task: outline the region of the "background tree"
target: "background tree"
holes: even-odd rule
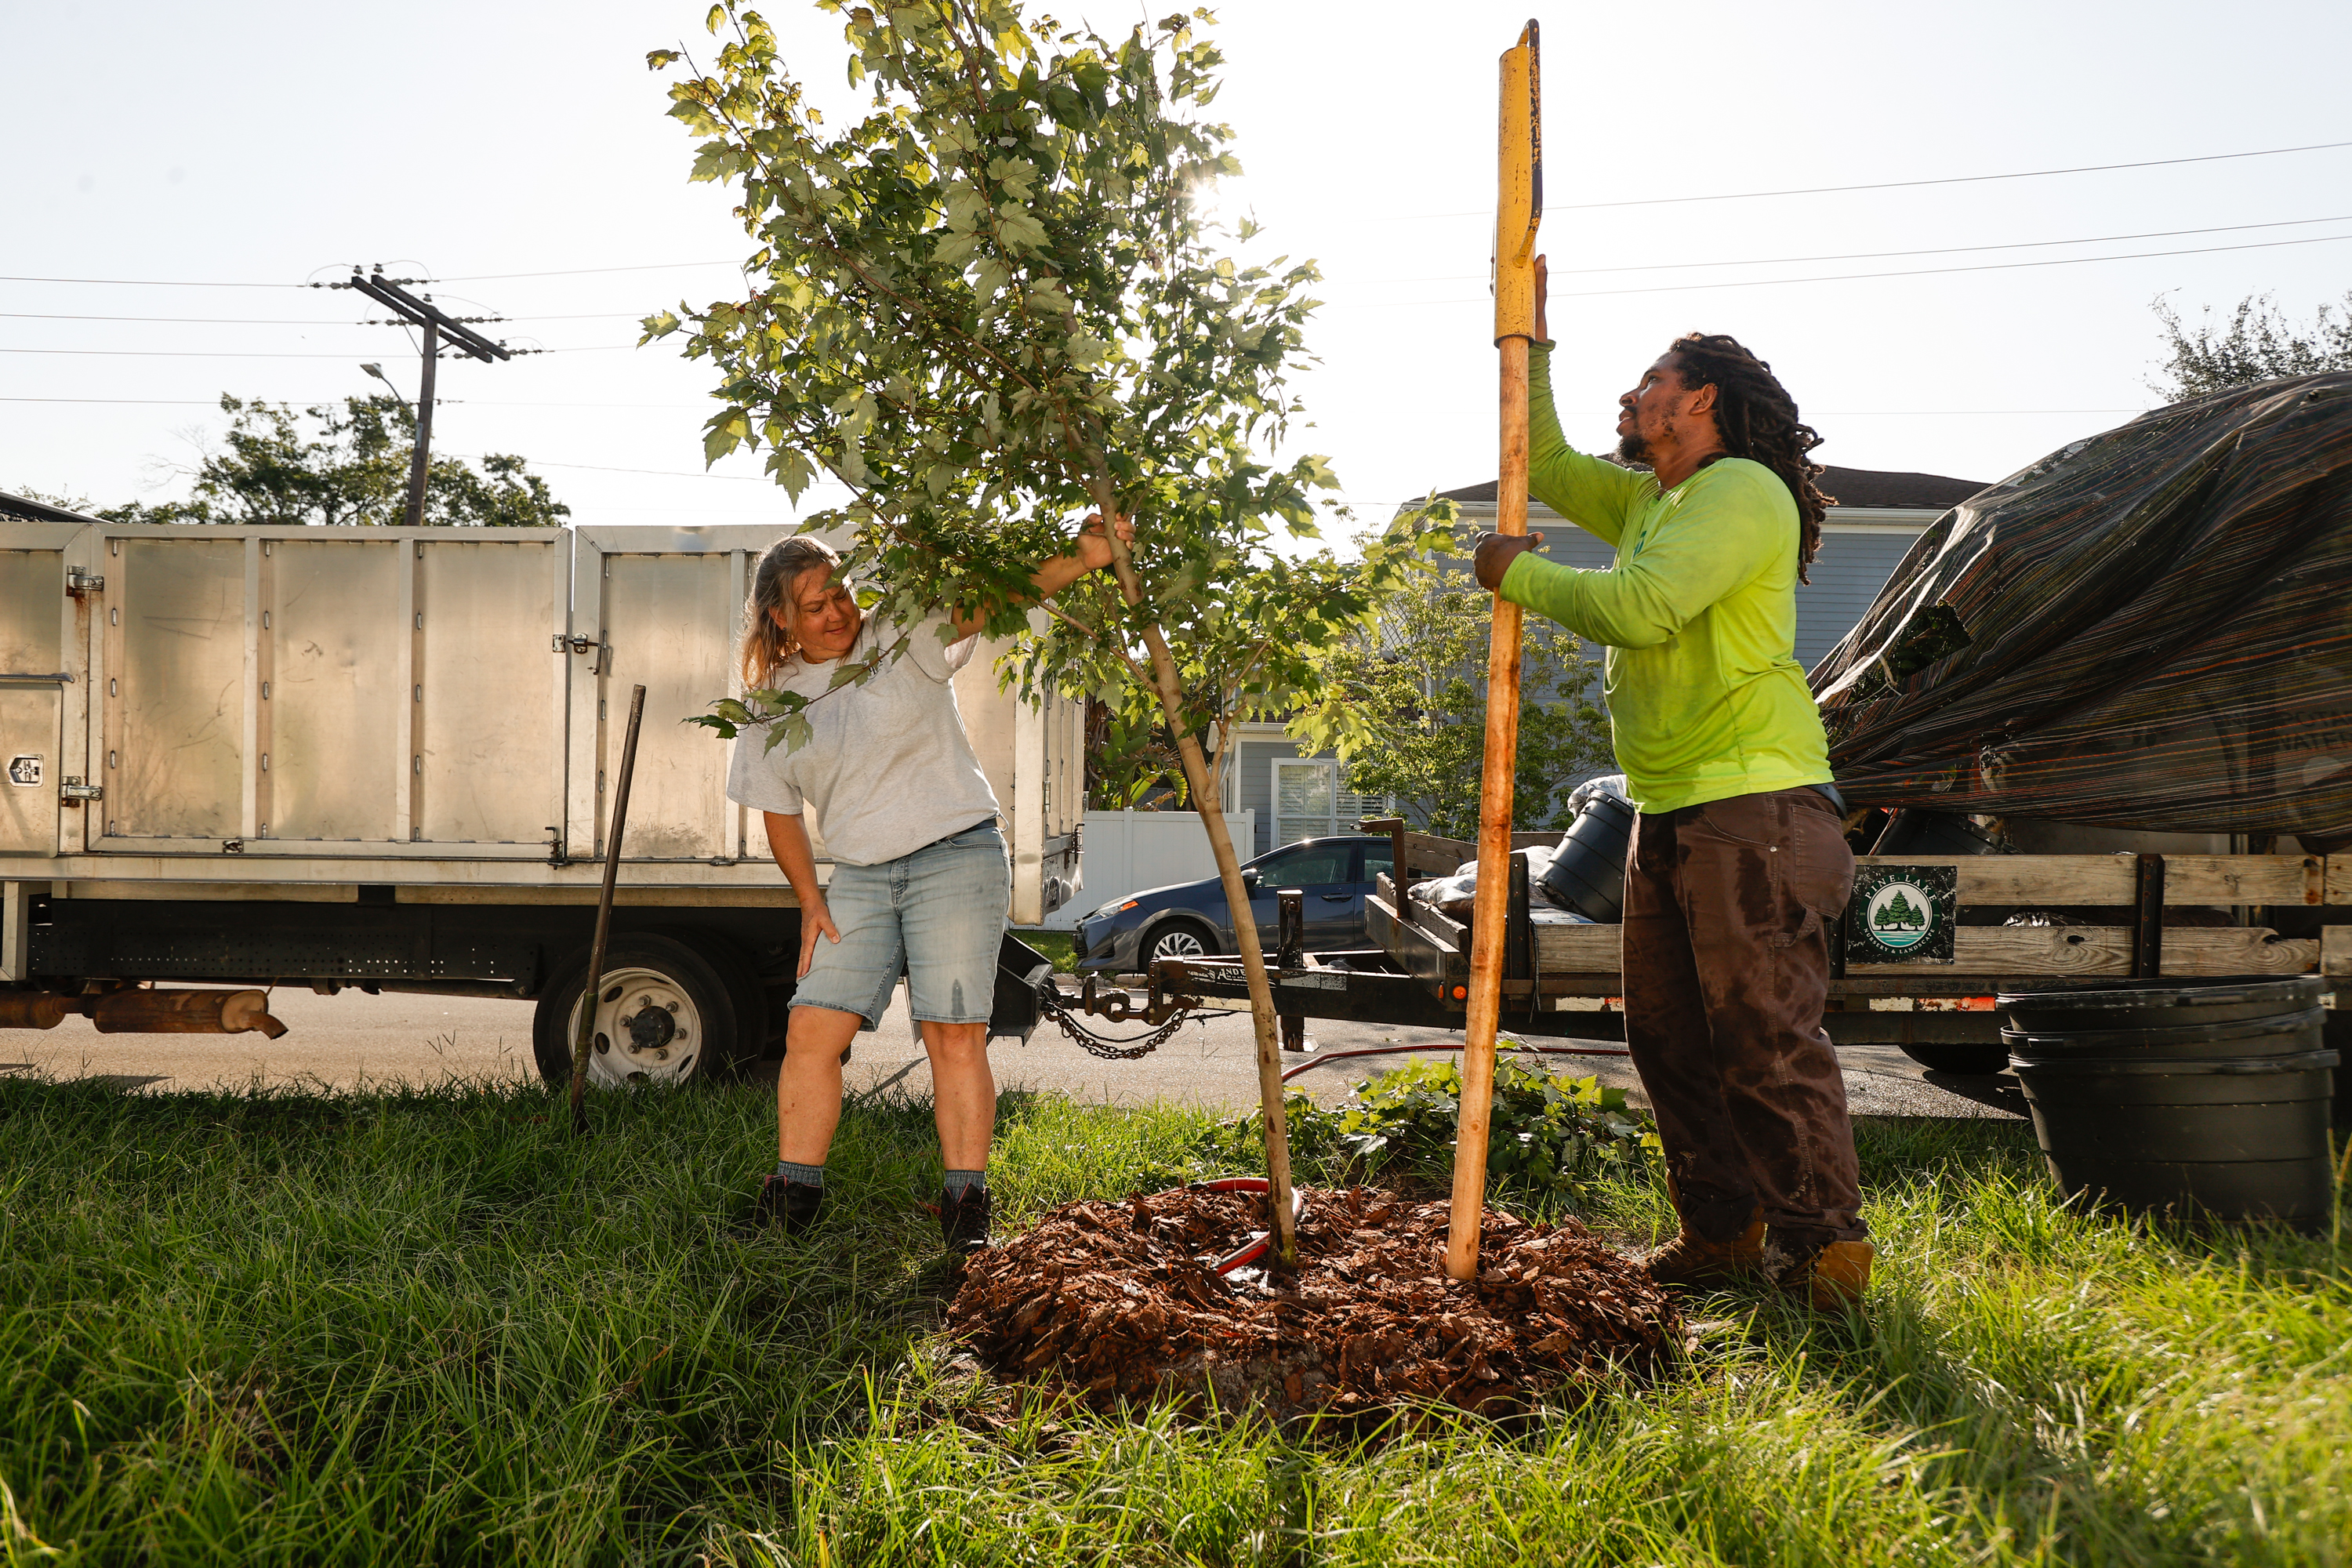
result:
[[[1213,95],[1219,55],[1180,14],[1115,37],[1025,16],[1014,0],[919,0],[877,12],[817,0],[845,18],[850,82],[873,89],[864,119],[828,132],[760,16],[723,0],[708,20],[722,39],[710,69],[672,88],[673,111],[700,138],[692,177],[737,184],[751,252],[745,295],[647,319],[648,340],[690,329],[685,353],[714,362],[726,406],[708,423],[706,456],[763,446],[769,472],[795,497],[824,474],[849,493],[803,526],[855,531],[845,563],[886,626],[952,605],[1019,639],[1007,681],[1097,697],[1113,714],[1115,743],[1143,744],[1164,724],[1234,909],[1249,904],[1203,755],[1239,719],[1295,710],[1316,676],[1311,656],[1365,620],[1418,564],[1419,521],[1407,517],[1370,540],[1360,560],[1285,555],[1277,542],[1315,535],[1309,490],[1334,482],[1321,457],[1275,457],[1295,412],[1284,377],[1301,360],[1312,265],[1245,265],[1223,253],[1197,198],[1219,176],[1237,173],[1226,128],[1197,118]],[[1034,562],[1068,550],[1076,516],[1090,507],[1137,518],[1137,546],[1047,606],[1033,604],[1026,577]],[[1278,1238],[1292,1250],[1274,1006],[1252,921],[1235,922],[1251,987]],[[723,733],[766,722],[773,743],[799,744],[807,729],[796,698],[760,691],[708,716]],[[684,58],[667,48],[648,56],[656,69]]]
[[[223,395],[220,405],[232,422],[219,447],[205,451],[194,469],[191,499],[150,506],[136,501],[98,513],[113,521],[305,525],[404,523],[415,424],[414,409],[403,399],[383,395],[304,408]],[[437,457],[429,463],[424,521],[428,525],[494,527],[558,527],[571,513],[517,455],[488,454],[478,470],[457,458]]]
[[[2161,294],[2152,304],[2165,332],[2168,359],[2163,371],[2169,379],[2148,384],[2167,402],[2181,402],[2223,389],[2324,372],[2352,369],[2352,291],[2347,291],[2341,316],[2327,303],[2318,305],[2314,321],[2305,326],[2288,320],[2272,294],[2242,298],[2224,323],[2216,323],[2211,307],[2206,307],[2191,329]]]
[[[1304,745],[1319,747],[1328,733],[1349,766],[1350,790],[1394,798],[1402,813],[1434,835],[1472,841],[1477,837],[1485,735],[1485,677],[1492,599],[1464,577],[1450,576],[1391,599],[1378,622],[1331,647],[1320,662],[1321,700],[1294,721],[1291,731]],[[1590,699],[1600,663],[1582,654],[1574,635],[1543,625],[1530,629],[1524,645],[1513,823],[1520,830],[1566,826],[1566,795],[1577,780],[1614,767],[1607,716]]]

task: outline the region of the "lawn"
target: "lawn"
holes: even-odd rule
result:
[[[1057,973],[1068,973],[1076,971],[1075,937],[1072,931],[1046,930],[1042,928],[1015,928],[1011,933],[1017,939],[1035,950],[1053,963]]]
[[[592,1140],[570,1138],[558,1103],[527,1087],[357,1096],[146,1094],[13,1079],[0,1084],[0,1558],[8,1563],[1346,1563],[1553,1561],[1777,1563],[2344,1562],[2352,1557],[2352,1303],[2345,1238],[2149,1231],[2055,1205],[2028,1134],[2015,1125],[1864,1122],[1863,1152],[1882,1268],[1866,1321],[1824,1321],[1747,1297],[1702,1301],[1703,1348],[1685,1379],[1505,1433],[1465,1419],[1368,1447],[1187,1422],[1162,1409],[1111,1419],[1038,1404],[1001,1431],[951,1418],[976,1393],[944,1381],[932,1326],[946,1275],[915,1191],[936,1181],[928,1106],[902,1099],[851,1107],[833,1165],[837,1220],[807,1243],[725,1234],[772,1148],[772,1110],[754,1089],[604,1097]],[[1007,1096],[997,1188],[1012,1225],[1063,1200],[1171,1180],[1216,1146],[1201,1115]],[[1591,1194],[1595,1223],[1645,1237],[1666,1211],[1647,1174]]]

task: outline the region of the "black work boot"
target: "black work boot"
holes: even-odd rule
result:
[[[750,1217],[737,1227],[740,1232],[754,1233],[780,1224],[788,1235],[800,1235],[814,1225],[824,1204],[824,1188],[792,1181],[772,1172],[764,1177]]]
[[[991,1227],[992,1203],[989,1190],[983,1185],[964,1188],[960,1194],[942,1192],[940,1211],[942,1237],[949,1254],[961,1257],[992,1247]]]

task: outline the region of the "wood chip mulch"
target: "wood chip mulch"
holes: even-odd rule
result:
[[[1138,1397],[1172,1397],[1195,1407],[1257,1408],[1276,1420],[1324,1415],[1359,1423],[1438,1403],[1496,1417],[1581,1400],[1605,1384],[1645,1384],[1664,1375],[1690,1343],[1681,1313],[1643,1268],[1573,1223],[1538,1226],[1490,1208],[1483,1223],[1480,1278],[1457,1287],[1444,1277],[1447,1204],[1414,1204],[1375,1189],[1308,1192],[1297,1276],[1286,1280],[1246,1270],[1223,1280],[1206,1265],[1266,1226],[1264,1196],[1186,1190],[1118,1202],[1082,1201],[1050,1212],[1032,1229],[970,1259],[945,1322],[1000,1377],[1063,1387],[1099,1410]]]

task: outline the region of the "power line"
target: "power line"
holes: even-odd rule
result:
[[[264,283],[199,280],[177,280],[0,276],[0,282],[26,283],[79,284],[119,286],[299,289],[307,285],[289,283]]]
[[[1754,288],[1832,281],[1850,281],[2066,266],[2284,247],[2352,239],[2352,234],[2103,256],[1791,278],[1754,279],[1551,293],[1552,299],[1580,299],[1707,289]],[[15,348],[0,348],[0,353],[18,353],[126,357],[277,358],[352,358],[352,354],[315,352],[285,353]],[[1446,300],[1388,301],[1326,301],[1326,309],[1419,308],[1482,302],[1482,296]],[[515,353],[549,353],[627,351],[646,345],[627,343],[516,350]]]
[[[20,312],[0,312],[0,320],[44,320],[179,324],[293,325],[325,327],[359,325],[400,324],[382,318],[354,322],[347,320],[202,318]],[[642,320],[647,312],[637,310],[550,315],[501,316],[494,319],[502,321],[595,320]],[[461,321],[488,321],[494,318],[457,318]]]
[[[1737,266],[1767,266],[1972,253],[2168,237],[2352,221],[2352,215],[2323,217],[2073,238],[1863,253],[1631,265],[1550,269],[1550,276],[1560,277],[1617,272],[1674,270]],[[1486,281],[1490,274],[1481,273],[1387,279],[1331,279],[1328,281],[1393,284],[1434,281]]]
[[[2175,257],[2336,242],[2352,238],[2352,234],[2224,246],[2181,248],[2153,252],[1966,266],[1776,279],[1753,279],[1594,290],[1552,291],[1551,300],[1610,297],[1706,289],[1758,288],[1794,284],[1945,275],[1991,270],[2004,270]],[[1412,308],[1486,302],[1485,296],[1444,300],[1396,301],[1328,301],[1326,308],[1352,309],[1379,308]]]
[[[1990,252],[2226,233],[2352,221],[2352,214],[2329,216],[2044,240],[1869,252],[1664,263],[1652,263],[1551,269],[1554,277],[1749,266],[1769,266]],[[258,324],[322,326],[364,324],[306,319],[194,318],[22,312],[0,312],[0,320],[46,320],[174,324]],[[509,321],[538,321],[643,319],[642,310],[597,312],[513,315],[503,319]],[[1480,273],[1360,279],[1336,278],[1327,280],[1342,285],[1385,285],[1441,281],[1483,281],[1487,274]]]
[[[543,277],[572,276],[727,266],[741,270],[747,265],[740,260],[715,260],[565,269],[558,271],[528,272],[491,275],[466,275],[436,280],[442,282],[495,280],[507,280]]]
[[[1549,205],[1546,211],[1578,211],[1925,187],[2150,168],[2290,154],[2352,147],[2352,141],[2338,142],[2225,153],[1926,179],[1571,204]],[[712,260],[455,276],[436,282],[499,280],[727,266],[741,269],[745,264],[736,259]],[[254,288],[306,288],[308,284],[14,276],[0,276],[0,282],[167,287]],[[1453,212],[1389,216],[1388,221],[1419,221],[1423,219],[1490,216],[1486,208]]]
[[[1874,410],[1807,410],[1808,416],[1834,417],[1894,416],[2024,416],[2137,414],[2147,411],[2138,407],[2092,408]],[[707,413],[707,405],[653,404],[551,402],[439,398],[442,406],[543,408],[597,408]],[[179,399],[47,397],[0,395],[0,403],[218,407],[218,398]],[[1577,416],[1615,415],[1617,408],[1559,409],[1563,416]],[[333,397],[304,399],[253,399],[248,401],[289,403],[334,401]],[[632,469],[615,471],[655,472]]]
[[[1545,211],[1581,211],[1733,200],[1759,199],[1905,188],[1913,188],[2118,171],[2280,155],[2352,147],[2352,140],[2340,142],[2227,153],[2102,164],[1830,186],[1723,193],[1711,195],[1630,199],[1603,202],[1547,205]],[[1491,216],[1487,208],[1435,214],[1412,215],[1408,218]]]
[[[346,353],[302,352],[106,350],[0,347],[0,353],[125,357],[279,358],[311,358],[356,359],[371,351],[362,349]],[[640,347],[636,344],[585,345],[558,348],[523,348],[508,351],[516,355],[585,352],[612,352]]]
[[[360,324],[346,320],[200,318],[17,312],[0,312],[0,319],[19,320],[43,320],[186,324],[293,325],[329,327]]]

